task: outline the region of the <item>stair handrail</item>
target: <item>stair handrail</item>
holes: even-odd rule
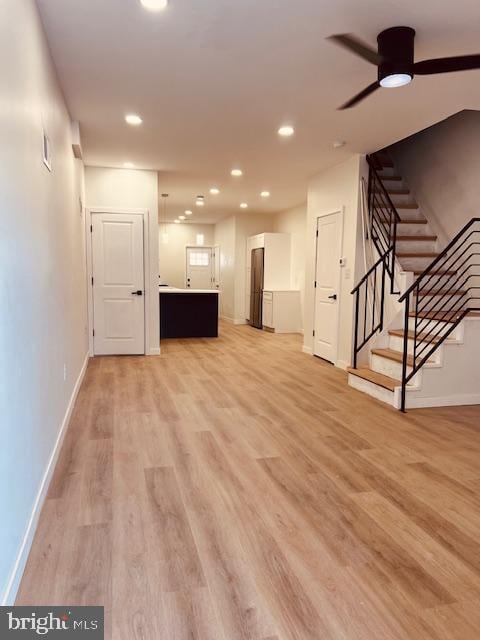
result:
[[[471,268],[480,266],[480,250],[473,249],[480,246],[480,231],[472,227],[480,222],[480,218],[475,217],[465,224],[462,228],[431,263],[423,271],[399,298],[399,302],[404,304],[404,323],[401,392],[401,410],[405,413],[406,403],[406,389],[409,382],[452,333],[470,311],[480,311],[480,294],[472,295],[472,291],[480,290],[480,286],[468,286],[470,278],[475,277],[480,280],[480,274],[472,273]],[[454,278],[441,285],[439,291],[429,282],[434,275],[435,267],[441,267],[445,276],[452,274]],[[414,330],[410,332],[410,314],[414,304]],[[413,340],[412,353],[409,353],[409,340]],[[428,301],[429,296],[434,302],[432,307]],[[463,287],[458,291],[455,287]],[[470,304],[475,300],[475,306]],[[468,244],[471,238],[475,238]]]
[[[397,233],[397,226],[401,219],[399,214],[381,178],[378,173],[377,168],[380,162],[374,154],[366,157],[369,168],[368,205],[368,209],[370,220],[370,230],[372,234],[372,239],[380,257],[392,249],[388,272],[389,271],[391,286],[391,293],[394,293],[394,280],[396,253]],[[386,208],[390,213],[388,224],[389,233],[385,235],[383,227],[384,227],[385,219],[383,212]],[[378,202],[376,196],[379,190],[383,201]]]
[[[390,197],[377,170],[379,162],[374,155],[367,155],[366,159],[369,166],[368,199],[369,235],[380,257],[361,279],[350,293],[355,296],[355,314],[353,364],[353,368],[357,368],[359,352],[376,333],[383,331],[385,304],[385,286],[387,274],[390,281],[390,294],[396,293],[394,284],[397,234],[397,225],[401,220],[397,210]],[[359,334],[360,308],[363,288],[364,294],[363,338]],[[367,330],[368,313],[370,309],[371,323]],[[380,307],[377,312],[378,296],[380,300]],[[388,222],[388,231],[385,230],[385,222]],[[378,292],[378,282],[382,283]]]
[[[433,267],[437,265],[441,260],[450,250],[465,232],[468,229],[476,222],[480,222],[480,218],[475,217],[470,220],[454,237],[450,242],[425,269],[414,281],[411,285],[399,298],[399,303],[403,302],[407,296],[414,290],[419,281],[423,279],[427,273],[431,271]]]
[[[377,332],[381,332],[383,329],[385,304],[385,282],[388,271],[388,267],[389,255],[393,248],[391,248],[381,256],[367,272],[350,293],[355,296],[355,316],[354,339],[353,368],[357,369],[358,355],[361,350]],[[365,297],[363,327],[364,331],[363,338],[360,343],[359,328],[359,319],[361,296],[361,291],[365,284]],[[373,277],[373,282],[371,288],[373,292],[372,296],[371,317],[371,328],[367,335],[367,313],[368,309],[369,281]],[[378,278],[377,273],[381,264],[380,304],[378,317],[378,321],[375,320],[376,315],[377,283]]]

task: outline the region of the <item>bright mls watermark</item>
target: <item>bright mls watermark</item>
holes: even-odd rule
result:
[[[25,640],[35,638],[51,638],[57,640],[76,638],[80,640],[104,640],[104,608],[99,606],[73,607],[35,607],[16,606],[12,607],[0,607],[0,640]]]

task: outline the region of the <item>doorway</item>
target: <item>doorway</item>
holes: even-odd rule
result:
[[[334,213],[317,218],[316,247],[315,296],[314,315],[314,354],[332,363],[336,363],[338,355],[339,325],[339,301],[340,287],[342,239],[343,227],[343,213],[339,211]]]
[[[186,288],[205,290],[218,288],[219,284],[219,265],[217,269],[218,257],[218,248],[211,247],[194,246],[190,247],[186,246]]]
[[[144,243],[144,214],[111,213],[91,212],[91,253],[93,333],[93,355],[138,355],[145,354],[145,266]]]

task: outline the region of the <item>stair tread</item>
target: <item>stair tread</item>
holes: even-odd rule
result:
[[[404,242],[405,241],[436,241],[438,236],[434,235],[397,235],[396,240]]]
[[[393,391],[397,387],[401,386],[401,381],[379,373],[374,371],[367,367],[360,367],[356,369],[350,368],[346,369],[348,373],[364,379],[388,390]]]
[[[404,258],[429,257],[434,258],[438,256],[440,254],[437,252],[397,252],[397,254],[396,254],[398,258]]]
[[[431,290],[424,293],[420,293],[420,297],[431,297],[436,296],[451,295],[460,296],[465,294],[467,292],[464,290],[457,290],[439,289],[437,290]],[[416,297],[416,291],[412,294]]]
[[[434,270],[436,271],[432,271],[427,275],[431,276],[435,276],[442,275],[440,276],[447,275],[456,275],[457,271],[446,270],[448,271],[442,270]],[[414,275],[417,276],[423,274],[423,271],[414,270]]]
[[[400,188],[396,189],[392,188],[387,188],[386,190],[389,195],[409,195],[410,191],[408,188]],[[383,193],[383,190],[378,189],[374,189],[375,193]]]
[[[454,322],[463,311],[462,308],[458,310],[446,311],[437,311],[433,310],[429,311],[420,311],[418,314],[413,311],[409,313],[409,317],[417,317],[423,319],[433,320],[448,323]]]
[[[378,348],[376,349],[372,349],[371,353],[388,359],[399,363],[403,363],[403,356],[402,352],[387,348]],[[407,357],[407,363],[409,366],[413,366],[413,356],[409,355]]]
[[[424,218],[420,219],[410,220],[401,220],[397,223],[400,224],[428,224],[428,220]]]
[[[437,337],[424,333],[417,333],[416,340],[422,342],[426,342],[435,343],[440,341],[441,337]],[[404,338],[405,333],[404,329],[393,329],[388,331],[389,335],[391,335],[399,337]],[[415,331],[408,331],[407,335],[409,339],[415,339]]]

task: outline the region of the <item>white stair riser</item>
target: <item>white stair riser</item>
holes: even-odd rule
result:
[[[406,257],[398,256],[398,259],[402,267],[406,271],[424,271],[431,263],[434,258],[432,257]]]
[[[425,235],[431,235],[431,231],[427,224],[408,224],[400,223],[397,227],[397,234],[400,236],[404,235],[405,236]]]
[[[433,289],[438,290],[443,289],[447,289],[451,287],[452,279],[454,280],[456,276],[448,275],[432,275],[427,278],[426,277],[422,280],[421,287],[424,290],[429,290]],[[419,277],[416,274],[415,278]]]
[[[371,354],[371,362],[370,366],[373,371],[390,377],[396,379],[401,380],[402,374],[402,364],[385,357]],[[421,372],[418,372],[410,382],[411,385],[417,386],[420,382]],[[407,374],[411,373],[411,367],[407,367]]]
[[[405,184],[404,180],[389,180],[389,176],[392,175],[396,175],[395,172],[388,174],[390,175],[385,175],[382,179],[383,184],[387,190],[391,188],[393,189],[397,189],[408,188]]]
[[[383,180],[388,179],[388,176],[397,176],[398,174],[395,169],[395,167],[384,167],[378,172],[381,179]]]
[[[466,297],[452,296],[430,296],[426,297],[420,297],[418,300],[418,305],[416,304],[417,298],[414,296],[412,310],[418,310],[419,313],[426,312],[444,312],[464,309],[463,308]]]
[[[416,240],[413,235],[412,238],[407,240],[397,240],[396,251],[399,253],[431,252],[436,251],[436,240],[430,240],[427,241],[423,240]],[[402,232],[401,235],[405,235]]]
[[[402,186],[395,184],[392,180],[385,188],[392,202],[396,207],[397,203],[402,204],[408,203],[409,204],[414,202],[413,196],[409,193],[404,194],[402,193],[393,193],[390,191],[402,190]],[[384,194],[384,191],[378,191],[377,194]]]
[[[403,353],[404,343],[403,338],[397,336],[389,335],[389,348],[396,351]],[[417,342],[417,355],[422,350],[422,356],[426,354],[433,344],[429,348],[425,342]],[[442,346],[440,346],[438,350],[437,349],[430,359],[435,362],[440,362],[441,352]],[[408,351],[409,355],[413,355],[414,343],[413,339],[408,339]],[[424,347],[427,347],[424,352],[423,349]]]
[[[417,333],[423,333],[430,334],[434,336],[442,336],[449,331],[451,327],[451,323],[432,320],[425,318],[419,318],[416,324],[414,317],[409,317],[409,331],[415,331],[415,326]],[[454,331],[451,335],[455,334],[455,329]]]
[[[424,220],[424,217],[419,208],[413,209],[406,209],[398,208],[398,212],[401,221],[418,220]]]
[[[394,406],[394,393],[384,388],[369,381],[349,373],[348,380],[348,385],[375,398],[392,406]]]
[[[389,194],[391,200],[393,205],[398,209],[405,204],[418,204],[414,199],[411,194]]]

